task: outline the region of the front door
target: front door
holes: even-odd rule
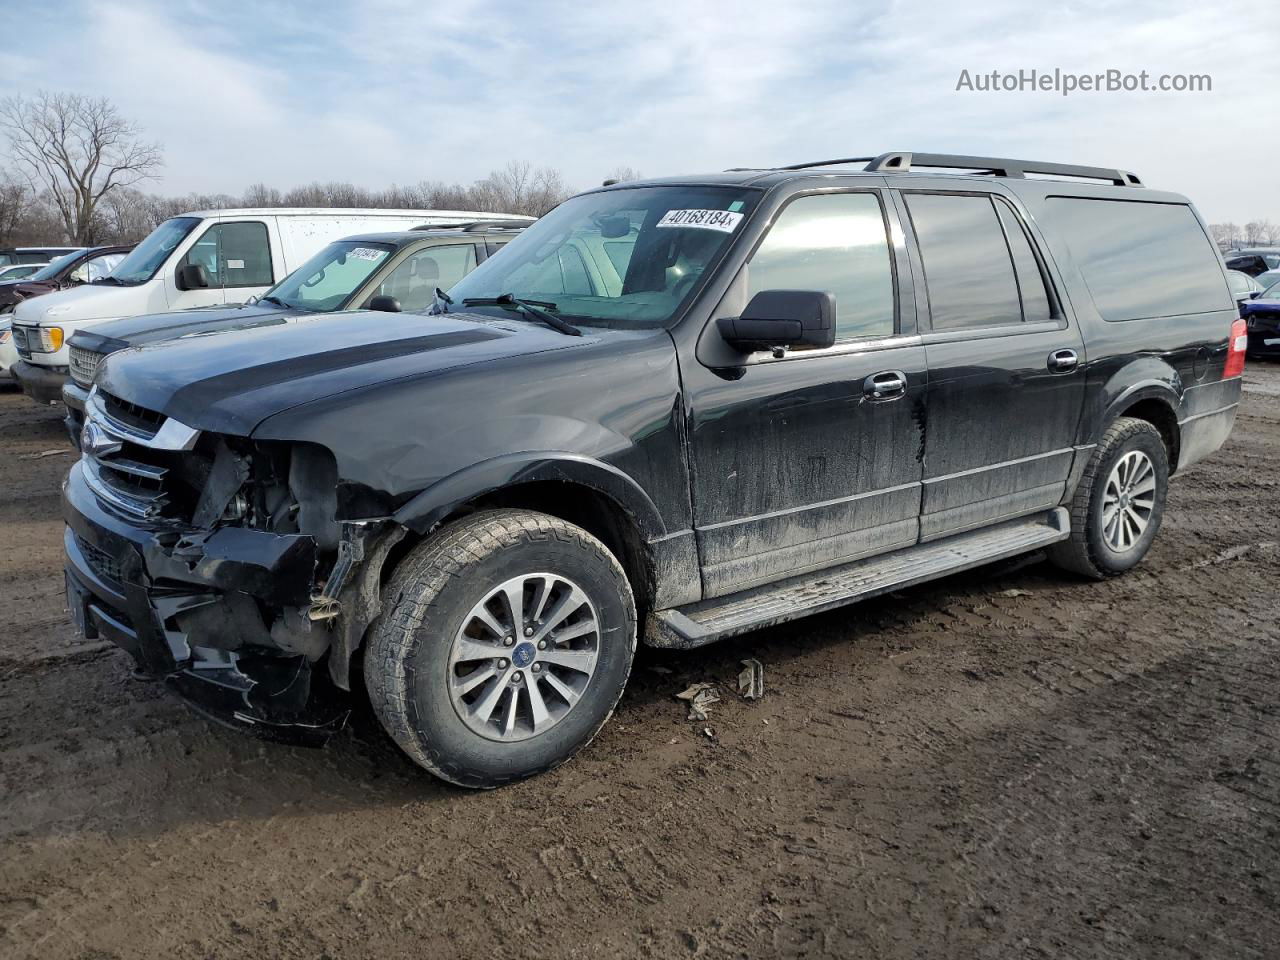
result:
[[[929,540],[1054,507],[1061,501],[1076,452],[1074,445],[1084,397],[1085,351],[1079,331],[1068,319],[1049,279],[1048,268],[1025,221],[1005,198],[984,193],[903,191],[914,254],[922,268],[927,305],[920,324],[930,373],[927,398],[921,540]]]
[[[713,597],[917,542],[926,368],[923,348],[899,309],[899,278],[888,226],[897,220],[880,190],[803,193],[785,204],[746,264],[717,315],[730,315],[758,291],[774,289],[823,290],[835,295],[837,342],[832,348],[753,354],[737,372],[722,371],[717,379],[701,369],[690,392],[693,502],[705,597]]]
[[[227,303],[238,304],[263,293],[274,284],[274,266],[267,224],[259,220],[219,220],[206,228],[179,262],[178,267],[188,264],[197,264],[204,267],[210,285],[203,288],[177,289],[175,280],[169,281],[175,288],[169,291],[170,309],[183,309]]]

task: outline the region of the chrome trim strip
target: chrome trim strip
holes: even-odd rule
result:
[[[82,459],[84,479],[91,490],[98,498],[124,512],[139,519],[150,519],[156,515],[158,509],[153,505],[126,495],[113,488],[100,477],[97,463],[86,455]]]
[[[106,410],[100,398],[98,389],[95,385],[91,390],[86,407],[88,415],[99,421],[99,425],[120,439],[153,449],[176,451],[188,451],[194,447],[199,437],[199,431],[184,424],[172,417],[167,417],[155,433],[151,434],[126,424],[111,416]]]
[[[996,469],[1023,464],[1055,456],[1074,453],[1075,448],[1067,447],[1040,454],[986,465],[932,478],[926,478],[923,482],[927,484],[943,482]]]
[[[874,490],[847,497],[843,497],[770,512],[706,525],[695,525],[695,530],[700,532],[714,530],[736,525],[775,518],[821,508],[853,502],[872,497],[920,487],[920,482],[910,482],[903,484]]]

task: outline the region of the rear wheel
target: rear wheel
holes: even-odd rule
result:
[[[1119,575],[1136,565],[1147,554],[1161,523],[1168,485],[1168,459],[1162,436],[1150,422],[1133,418],[1119,418],[1110,426],[1095,449],[1071,503],[1071,538],[1050,548],[1050,560],[1065,569],[1096,579]]]
[[[416,762],[443,779],[467,787],[494,787],[547,770],[566,760],[589,741],[609,717],[625,686],[636,642],[636,618],[630,585],[616,558],[592,534],[557,518],[528,511],[502,510],[475,514],[445,529],[409,553],[386,588],[383,614],[373,627],[365,657],[366,682],[375,711],[388,732]]]

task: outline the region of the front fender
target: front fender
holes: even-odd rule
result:
[[[396,521],[420,534],[426,533],[461,505],[491,492],[521,484],[544,481],[556,481],[590,488],[609,498],[634,519],[642,536],[649,542],[668,533],[659,511],[648,493],[632,478],[617,468],[594,458],[561,451],[534,451],[499,456],[460,470],[431,485],[403,505],[393,516]]]

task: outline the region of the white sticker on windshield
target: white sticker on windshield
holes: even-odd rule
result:
[[[670,228],[683,227],[715,230],[720,232],[731,233],[736,229],[743,217],[743,213],[720,210],[698,209],[681,209],[667,211],[655,226],[662,228]]]
[[[380,259],[385,255],[385,251],[374,248],[355,248],[348,252],[348,256],[363,260],[372,261],[376,261]]]

